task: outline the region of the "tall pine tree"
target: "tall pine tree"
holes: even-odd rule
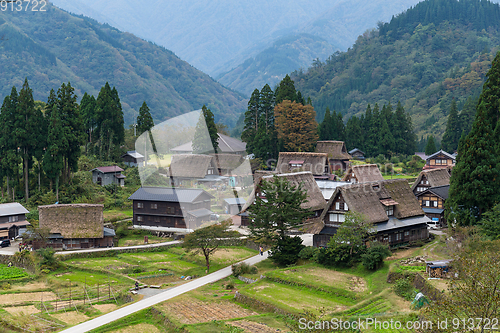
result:
[[[218,153],[218,136],[213,114],[210,109],[203,105],[199,120],[196,127],[195,133],[192,144],[193,149],[193,153],[198,154]]]
[[[459,141],[461,136],[461,129],[459,117],[457,107],[456,100],[453,98],[451,103],[450,110],[448,117],[446,129],[442,139],[441,146],[442,149],[447,152],[452,153],[458,148]]]
[[[446,212],[446,218],[450,221],[455,221],[460,225],[472,225],[477,223],[485,212],[489,210],[500,201],[500,195],[498,190],[500,186],[499,153],[500,144],[498,139],[500,123],[500,53],[497,54],[487,74],[487,78],[478,102],[476,115],[470,133],[460,141],[456,165],[453,170],[450,185],[449,199],[445,202]]]

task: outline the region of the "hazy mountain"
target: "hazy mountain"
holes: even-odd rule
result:
[[[276,41],[273,46],[263,51],[253,58],[248,58],[246,61],[229,72],[216,79],[221,83],[243,93],[249,97],[254,89],[261,89],[266,83],[273,87],[280,82],[285,75],[299,68],[308,68],[311,64],[313,59],[324,59],[334,52],[335,48],[323,39],[319,37],[307,34],[299,34],[281,38]]]
[[[109,24],[166,47],[197,68],[215,77],[236,67],[260,52],[271,48],[276,40],[294,33],[307,33],[324,38],[336,49],[345,50],[355,41],[356,37],[367,29],[374,27],[379,20],[388,21],[395,14],[418,2],[418,0],[360,0],[356,1],[342,0],[277,0],[273,1],[259,0],[252,1],[232,0],[205,1],[201,0],[171,0],[167,1],[155,0],[143,1],[139,3],[119,0],[52,0],[55,5],[72,12],[85,15]]]
[[[107,81],[118,90],[125,115],[125,123],[132,123],[142,103],[146,101],[156,122],[199,108],[205,103],[214,112],[217,120],[222,120],[229,125],[233,125],[239,115],[246,107],[246,101],[242,96],[225,88],[208,76],[177,57],[170,51],[134,36],[88,18],[77,17],[50,5],[45,12],[17,11],[0,11],[0,35],[5,37],[0,43],[2,61],[0,63],[0,95],[4,96],[10,93],[11,86],[15,85],[20,89],[26,76],[33,90],[35,99],[46,101],[51,88],[57,90],[61,83],[69,81],[75,87],[78,97],[82,97],[84,91],[97,96],[99,90]]]
[[[394,105],[400,100],[411,115],[418,134],[433,134],[439,137],[444,131],[452,98],[456,98],[460,110],[468,96],[476,96],[480,93],[485,76],[500,45],[500,6],[484,0],[426,0],[394,18],[388,23],[380,25],[380,29],[374,30],[359,37],[354,45],[346,52],[336,52],[323,63],[317,63],[306,71],[295,72],[292,77],[303,96],[310,96],[316,111],[318,120],[322,120],[326,107],[341,112],[347,118],[352,115],[364,113],[368,104],[381,106],[390,102]]]

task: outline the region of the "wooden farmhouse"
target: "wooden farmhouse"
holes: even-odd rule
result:
[[[340,170],[345,171],[350,165],[349,160],[353,158],[348,154],[344,142],[342,141],[317,141],[316,152],[319,153],[326,153],[328,157],[328,160],[330,168],[330,172]]]
[[[330,169],[328,161],[328,157],[326,153],[295,152],[280,152],[275,172],[279,174],[300,172],[305,171],[311,172],[315,179],[330,179]]]
[[[246,203],[246,200],[242,198],[227,198],[223,200],[223,208],[225,213],[228,214],[235,215],[241,212]]]
[[[26,220],[26,215],[30,212],[19,203],[6,203],[4,204],[0,204],[0,239],[13,239],[18,236],[23,234],[26,230],[26,227],[31,224]]]
[[[194,181],[205,178],[208,175],[216,176],[217,172],[215,162],[213,156],[209,155],[193,154],[181,154],[177,155],[172,155],[169,170],[169,175],[173,180],[175,187],[184,185],[191,186]]]
[[[427,224],[430,220],[425,215],[417,200],[411,191],[406,180],[400,179],[363,183],[359,183],[337,188],[335,193],[333,194],[321,216],[322,229],[313,236],[313,246],[322,247],[326,246],[331,236],[335,234],[337,229],[345,220],[346,213],[350,211],[358,212],[364,216],[367,223],[372,223],[375,234],[374,241],[385,243],[393,247],[428,238]]]
[[[103,204],[56,204],[52,205],[38,206],[39,216],[39,227],[48,229],[50,234],[46,243],[34,242],[32,247],[35,249],[42,247],[50,247],[56,249],[79,249],[105,247],[110,247],[114,245],[113,241],[115,234],[114,230],[104,227]]]
[[[291,185],[297,186],[301,185],[307,194],[307,201],[301,205],[302,208],[310,210],[311,214],[309,220],[318,219],[326,206],[326,202],[321,191],[318,186],[311,172],[307,171],[300,172],[263,176],[255,187],[240,214],[241,218],[241,225],[246,227],[250,223],[248,211],[249,206],[255,202],[255,197],[258,196],[265,199],[265,194],[260,191],[262,181],[273,181],[274,176],[286,178]],[[308,223],[308,220],[303,222]]]
[[[92,170],[92,178],[93,182],[99,185],[104,186],[114,184],[124,187],[124,180],[127,177],[120,173],[125,170],[117,166],[107,166],[105,167],[99,167]]]
[[[246,156],[246,143],[234,138],[218,133],[218,149],[217,153],[226,154],[235,154],[243,156]],[[174,154],[193,154],[192,141],[181,145],[169,150]]]
[[[423,168],[425,170],[429,169],[446,168],[453,168],[455,164],[456,160],[455,156],[452,155],[442,150],[439,151],[427,157],[426,162],[426,163]]]
[[[128,198],[133,201],[133,224],[135,228],[168,232],[180,232],[194,229],[210,219],[211,211],[211,201],[214,197],[202,189],[175,188],[161,187],[141,187]]]
[[[347,182],[354,183],[352,184],[359,183],[363,183],[375,181],[383,181],[384,179],[377,165],[375,164],[367,164],[363,165],[354,165],[349,167],[341,181]]]
[[[132,167],[136,167],[141,166],[143,165],[145,160],[144,156],[136,151],[127,151],[127,153],[123,154],[121,157],[125,165]]]
[[[429,217],[433,223],[438,225],[439,227],[443,227],[447,224],[444,215],[444,202],[448,199],[449,185],[442,185],[444,186],[431,187],[422,192],[420,192],[416,195],[420,205],[425,213],[427,217]]]
[[[349,155],[351,155],[353,159],[360,160],[365,160],[365,153],[359,149],[357,148],[356,148],[349,151]]]
[[[450,184],[450,176],[449,169],[441,168],[433,169],[423,170],[419,175],[416,180],[413,184],[411,188],[414,194],[417,195],[417,194],[427,190],[432,187],[442,186]]]

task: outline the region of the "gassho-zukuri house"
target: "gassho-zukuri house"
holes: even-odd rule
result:
[[[367,223],[373,223],[374,240],[394,247],[429,238],[427,223],[431,221],[425,214],[411,190],[406,180],[402,179],[389,180],[361,183],[338,187],[332,196],[321,216],[321,221],[319,226],[314,227],[313,246],[322,247],[326,246],[330,238],[336,233],[337,229],[345,220],[345,214],[350,211],[361,213],[365,218]]]

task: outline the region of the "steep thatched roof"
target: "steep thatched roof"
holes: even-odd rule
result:
[[[385,205],[395,204],[394,217],[398,219],[402,219],[415,216],[422,216],[424,213],[416,198],[410,189],[405,179],[394,179],[374,182],[353,184],[348,186],[338,188],[329,201],[321,217],[322,221],[329,210],[334,210],[334,201],[340,194],[348,205],[350,211],[354,211],[363,214],[369,223],[376,223],[386,221],[389,219],[385,211]]]
[[[176,155],[172,155],[170,168],[169,169],[171,177],[188,178],[202,178],[206,176],[208,168],[213,165],[213,156],[208,155],[188,154],[180,154]]]
[[[38,206],[39,214],[39,227],[49,229],[51,234],[61,234],[63,238],[69,239],[74,238],[102,238],[104,234],[103,227],[104,221],[102,204],[56,204],[52,205]]]
[[[254,183],[255,187],[260,182],[261,178],[265,176],[269,176],[277,173],[274,171],[260,170],[256,170],[254,174]]]
[[[279,174],[275,176],[286,178],[290,183],[292,185],[296,186],[301,185],[302,189],[306,190],[307,194],[307,201],[300,206],[305,209],[309,209],[312,211],[324,209],[326,205],[326,203],[321,191],[318,186],[311,172],[306,171],[304,172],[297,172],[295,173]],[[260,185],[263,180],[269,181],[273,181],[274,175],[268,175],[262,177],[252,192],[248,200],[242,210],[245,211],[250,205],[254,203],[255,199],[255,188],[259,188]]]
[[[375,164],[366,164],[364,165],[356,165],[349,167],[345,175],[342,180],[345,181],[350,181],[353,174],[356,179],[358,183],[362,183],[376,181],[380,181],[384,180],[384,179],[377,165]]]
[[[237,154],[215,154],[213,155],[218,166],[218,168],[226,170],[233,170],[240,166],[243,161],[244,160],[242,156]]]
[[[315,175],[323,175],[325,172],[325,166],[327,166],[327,154],[323,153],[297,152],[280,152],[276,168],[276,172],[280,174],[283,173],[305,171],[309,171]],[[302,167],[292,167],[291,164],[302,164]]]
[[[416,188],[421,181],[424,175],[429,182],[430,187],[434,187],[448,185],[450,184],[450,174],[447,168],[439,168],[437,169],[432,169],[424,170],[420,173],[418,177],[411,187],[412,191]]]
[[[347,150],[343,141],[317,141],[316,152],[321,153],[325,153],[328,155],[328,159],[341,160],[348,160],[352,158],[347,152]]]

